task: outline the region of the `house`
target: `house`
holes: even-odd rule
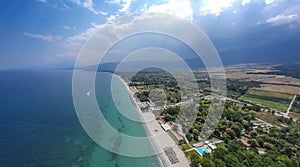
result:
[[[197,147],[195,148],[200,147],[204,145],[204,142],[200,142],[192,145],[194,146],[192,147]]]
[[[244,146],[249,147],[250,147],[250,144],[246,141],[242,139],[239,139],[242,143]]]
[[[213,150],[217,148],[214,144],[210,143],[207,145]]]
[[[160,124],[166,124],[165,119],[164,121],[164,116],[158,116],[157,119]]]
[[[171,128],[168,124],[164,123],[166,124],[161,124],[161,126],[164,130],[165,131],[171,130]]]
[[[174,131],[172,130],[169,131],[173,134],[172,135],[178,140],[176,141],[182,141],[185,139],[183,137]]]
[[[232,129],[231,128],[227,128],[224,130],[228,131]]]

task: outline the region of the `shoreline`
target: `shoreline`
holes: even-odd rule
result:
[[[128,84],[121,76],[117,75],[117,76],[125,86],[129,94],[131,99],[134,103],[137,112],[140,119],[141,120],[147,136],[152,146],[156,156],[157,157],[161,167],[171,166],[174,167],[181,167],[190,166],[189,161],[185,156],[183,152],[167,132],[165,132],[157,121],[156,122],[155,115],[150,111],[146,112],[142,112],[138,105],[133,93]],[[164,151],[165,148],[171,148],[175,151],[177,156],[180,161],[178,163],[172,164],[167,156]],[[152,131],[154,128],[157,132]],[[147,121],[148,119],[148,122],[144,122]]]
[[[139,118],[143,121],[142,124],[144,128],[146,134],[152,147],[154,151],[154,152],[158,152],[158,151],[153,141],[152,139],[151,141],[151,136],[149,132],[149,130],[146,125],[144,121],[145,121],[141,114],[142,112],[140,108],[139,108],[135,98],[134,99],[134,94],[131,90],[128,84],[123,78],[118,75],[117,76],[125,86],[129,94],[132,101],[133,101],[138,113]],[[157,158],[159,162],[160,166],[160,167],[164,167],[165,165],[163,163],[162,157],[161,157],[157,154],[154,155],[157,157]]]

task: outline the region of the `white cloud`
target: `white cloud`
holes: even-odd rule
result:
[[[129,10],[131,5],[134,0],[108,0],[104,2],[111,4],[115,4],[121,6],[121,8],[117,11],[124,13],[129,13]]]
[[[93,6],[93,0],[82,0],[84,1],[80,0],[72,0],[72,2],[76,3],[78,5],[87,9],[95,14],[99,15],[99,14],[103,15],[107,15],[107,13],[102,11],[97,11]]]
[[[265,0],[265,4],[268,5],[269,5],[275,2],[274,0]]]
[[[295,22],[298,18],[298,14],[292,14],[290,15],[278,15],[274,17],[272,17],[266,20],[266,23],[270,23],[274,25],[274,26],[288,24]]]
[[[37,1],[45,3],[47,3],[47,0],[37,0]]]
[[[217,0],[212,0],[210,1],[205,1],[202,6],[201,4],[200,10],[200,14],[203,15],[207,15],[209,14],[216,15],[218,16],[222,11],[231,7],[232,7],[234,2],[236,2],[236,0],[221,0],[223,1]]]
[[[64,52],[60,55],[63,55],[69,57],[73,57],[77,56],[78,53],[84,43],[85,42],[95,33],[97,29],[101,28],[104,25],[94,24],[96,23],[91,23],[91,27],[90,27],[78,34],[71,36],[67,37],[62,41],[64,42],[60,42],[60,44],[64,50]]]
[[[49,42],[57,42],[62,40],[62,37],[60,36],[44,35],[40,34],[35,34],[26,32],[22,33],[26,36],[33,38],[38,39]]]
[[[252,2],[250,1],[252,0],[242,0],[242,5],[244,6]]]
[[[61,26],[65,29],[68,30],[73,29],[71,27],[67,26]]]
[[[67,9],[70,9],[70,7],[63,2],[61,0],[59,3],[56,1],[41,0],[36,0],[39,2],[43,3],[48,6],[53,8],[58,9],[63,11]]]
[[[159,12],[171,14],[185,19],[192,20],[193,20],[193,10],[191,7],[190,1],[184,0],[169,0],[167,3],[156,5],[155,4],[151,6],[147,9],[143,9],[144,11],[153,12]],[[145,7],[147,7],[146,5]]]
[[[77,30],[77,28],[73,26],[62,26],[63,29],[68,30]]]
[[[72,2],[94,13],[94,14],[101,15],[107,15],[107,13],[103,11],[99,10],[96,10],[93,6],[93,0],[69,0]],[[63,10],[70,9],[70,7],[66,5],[63,1],[56,1],[40,0],[36,0],[43,3],[44,3],[49,6],[57,9]]]

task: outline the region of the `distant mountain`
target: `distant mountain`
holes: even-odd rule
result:
[[[133,61],[131,62],[122,62],[122,70],[127,71],[133,71],[137,69],[144,68],[146,64],[149,64],[148,62],[138,61]],[[179,64],[179,63],[175,61],[162,62],[156,61],[158,62],[151,62],[150,64],[155,64],[156,66],[154,67],[159,67],[159,66],[170,69],[177,69],[184,68],[177,65]],[[98,66],[98,71],[108,71],[112,72],[115,71],[119,64],[119,62],[110,62],[108,63],[103,63]],[[201,61],[200,62],[199,58],[191,58],[193,59],[188,59],[184,60],[187,65],[188,65],[190,69],[196,69],[203,68],[205,67]],[[94,66],[93,67],[94,69]]]

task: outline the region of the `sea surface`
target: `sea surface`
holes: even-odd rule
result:
[[[131,157],[121,156],[106,150],[95,143],[85,132],[79,122],[73,105],[72,94],[72,71],[67,71],[56,70],[48,71],[44,70],[42,71],[0,71],[0,166],[7,167],[20,167],[24,166],[29,167],[34,166],[65,167],[70,166],[74,167],[78,166],[113,167],[121,167],[160,166],[156,156],[141,157],[137,158]],[[111,96],[109,87],[111,74],[106,73],[97,75],[96,90],[100,108],[111,125],[116,128],[127,134],[137,136],[145,136],[145,132],[141,123],[129,120],[120,113],[114,104]],[[120,96],[128,97],[128,93],[124,85],[119,84]],[[132,110],[132,107],[126,108],[126,106],[120,110]],[[133,149],[140,146],[128,146],[128,149]]]

